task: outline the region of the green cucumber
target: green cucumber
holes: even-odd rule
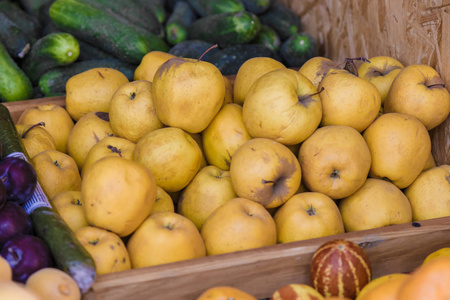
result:
[[[215,14],[221,14],[223,13],[238,12],[246,10],[243,4],[240,0],[218,0],[214,1],[208,0],[187,0],[187,1],[197,13],[199,16],[204,17]]]
[[[251,43],[264,45],[265,46],[272,50],[277,51],[279,50],[281,44],[281,40],[275,30],[270,27],[266,25],[261,25],[260,30],[253,40],[252,39]]]
[[[46,242],[50,249],[57,267],[71,276],[78,285],[82,293],[86,293],[90,289],[96,278],[95,262],[84,247],[80,243],[73,232],[63,220],[57,211],[51,206],[44,192],[38,183],[37,193],[23,206],[32,219],[33,230],[34,234]],[[2,158],[12,154],[19,155],[23,158],[31,162],[19,136],[14,123],[8,109],[5,105],[0,104],[0,130],[1,152]]]
[[[168,53],[178,57],[197,59],[208,49],[215,45],[212,43],[201,40],[185,40],[172,47],[168,52]],[[209,58],[212,56],[214,52],[218,51],[217,49],[213,49],[206,53],[202,58],[203,61],[209,61]]]
[[[7,102],[30,99],[32,92],[32,83],[23,71],[19,67],[10,55],[6,49],[0,41],[0,70],[1,68],[0,77],[0,99]]]
[[[41,35],[42,27],[38,19],[35,17],[29,14],[20,7],[17,3],[8,1],[0,1],[0,11],[6,14],[10,20],[13,20],[16,25],[30,38],[30,42],[32,43],[38,39]]]
[[[13,20],[9,19],[7,13],[0,11],[0,40],[3,44],[11,56],[15,59],[20,58],[24,58],[28,52],[31,46],[30,38],[28,36]]]
[[[65,95],[67,80],[73,76],[93,68],[105,67],[115,69],[121,72],[131,81],[134,79],[134,72],[137,66],[129,64],[118,59],[96,59],[92,60],[78,61],[66,66],[51,69],[42,75],[38,85],[40,90],[44,95],[46,97]]]
[[[95,59],[116,59],[114,56],[97,47],[83,41],[79,40],[80,50],[80,54],[78,58],[78,61],[92,60]]]
[[[314,38],[310,35],[306,33],[296,33],[283,42],[279,49],[279,53],[284,62],[287,67],[300,67],[308,60],[313,57],[317,56],[317,44]]]
[[[45,26],[49,20],[48,9],[54,0],[17,0],[17,1],[22,8],[28,13],[35,17],[40,21],[43,26]]]
[[[241,0],[246,10],[253,13],[258,15],[266,11],[270,6],[272,1],[276,1],[274,0]]]
[[[167,40],[170,45],[175,45],[187,39],[188,29],[193,23],[197,18],[196,14],[188,3],[184,1],[180,1],[175,4],[174,8],[166,22],[165,27],[165,35]]]
[[[263,13],[258,16],[260,20],[261,24],[269,26],[275,30],[283,41],[290,37],[293,34],[300,32],[302,29],[301,20],[299,16],[287,6],[277,1],[273,1],[270,7]]]
[[[160,23],[163,24],[166,20],[168,14],[165,7],[165,0],[135,0],[137,3],[150,10],[154,13]]]
[[[49,12],[52,19],[59,28],[74,35],[76,38],[97,46],[101,49],[112,54],[116,57],[133,64],[139,64],[145,54],[151,51],[160,51],[167,52],[169,48],[167,44],[164,40],[150,32],[143,33],[132,26],[123,23],[113,16],[102,10],[75,0],[56,0],[51,6]]]
[[[52,33],[42,37],[33,45],[29,53],[24,60],[21,66],[24,71],[33,83],[36,85],[41,75],[48,70],[55,67],[70,64],[77,60],[80,51],[77,39],[71,34],[64,32],[58,32],[56,33]]]
[[[234,12],[212,15],[197,19],[189,28],[189,39],[195,39],[204,40],[219,45],[219,47],[226,47],[234,45],[248,43],[256,36],[260,29],[260,23],[257,16],[249,12],[244,11],[240,12]]]

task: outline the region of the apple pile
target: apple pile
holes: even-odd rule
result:
[[[347,59],[341,64],[322,57],[313,57],[298,70],[294,70],[269,57],[251,58],[243,64],[232,81],[213,65],[200,59],[181,58],[155,50],[147,54],[136,70],[135,80],[130,81],[119,71],[107,68],[95,68],[71,77],[66,84],[66,107],[49,104],[29,108],[22,113],[16,126],[28,128],[43,121],[45,126],[32,127],[22,138],[44,188],[51,197],[52,203],[95,260],[99,274],[108,273],[260,247],[450,215],[449,165],[436,166],[431,150],[429,131],[445,121],[450,111],[450,95],[437,71],[426,65],[404,66],[394,58],[381,56],[365,59]]]

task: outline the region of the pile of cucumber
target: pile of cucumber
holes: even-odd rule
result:
[[[210,46],[219,45],[201,59],[215,64],[224,75],[236,74],[241,64],[252,57],[265,56],[279,60],[288,67],[299,67],[308,59],[317,55],[316,41],[308,34],[303,32],[300,17],[286,6],[276,0],[73,0],[1,0],[0,5],[0,87],[0,102],[65,95],[65,82],[74,75],[95,67],[108,67],[117,69],[133,81],[134,71],[144,55],[151,51],[165,51],[180,57],[199,58]]]

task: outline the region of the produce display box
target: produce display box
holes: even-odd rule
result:
[[[367,253],[373,269],[373,278],[390,273],[409,272],[421,264],[428,254],[443,247],[450,247],[450,217],[446,217],[326,237],[207,257],[98,276],[91,291],[84,295],[83,300],[108,299],[125,299],[129,300],[148,299],[193,300],[208,288],[220,285],[234,286],[261,298],[270,297],[275,290],[289,283],[309,283],[309,269],[312,255],[320,245],[331,239],[344,238],[358,243]],[[435,67],[450,88],[450,1],[427,1],[423,0],[381,1],[341,0],[337,1],[313,0],[296,1],[280,0],[301,16],[305,31],[311,33],[317,40],[320,47],[320,55],[328,57],[338,62],[343,61],[345,57],[370,57],[383,55],[395,57],[405,65],[426,64]],[[445,122],[430,132],[432,143],[432,152],[438,165],[450,164],[450,117]],[[15,121],[26,108],[46,103],[66,104],[63,96],[6,103]]]

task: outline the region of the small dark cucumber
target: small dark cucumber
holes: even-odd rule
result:
[[[301,19],[295,12],[285,5],[277,1],[273,1],[270,7],[263,13],[258,16],[260,20],[261,24],[267,25],[273,28],[277,32],[283,42],[285,40],[291,35],[302,31]]]
[[[145,54],[151,51],[160,51],[167,52],[169,47],[163,39],[150,32],[143,32],[130,25],[125,24],[113,16],[102,10],[75,0],[56,0],[51,6],[49,10],[50,16],[57,27],[66,32],[73,34],[76,38],[97,46],[101,49],[112,54],[116,57],[133,64],[139,64]]]
[[[95,59],[93,60],[77,61],[69,65],[52,69],[51,69],[42,75],[39,81],[39,88],[42,94],[46,97],[65,95],[66,89],[66,82],[73,76],[93,68],[105,67],[115,69],[121,72],[131,81],[134,79],[134,72],[137,66],[124,62],[119,59]]]
[[[266,11],[270,6],[273,0],[241,0],[246,10],[253,13],[258,15]]]
[[[172,47],[168,52],[168,53],[178,57],[197,59],[208,49],[215,45],[212,43],[201,40],[185,40]],[[202,61],[209,61],[209,59],[218,49],[213,49],[208,52],[202,57]]]
[[[12,20],[7,16],[7,13],[0,11],[0,40],[3,44],[13,59],[19,59],[24,58],[30,49],[31,43],[29,36]]]
[[[13,59],[8,52],[1,42],[0,43],[0,99],[9,102],[30,99],[33,91],[32,88],[32,83],[26,75]]]
[[[24,60],[21,66],[24,71],[31,80],[33,84],[37,84],[40,77],[43,73],[52,68],[59,66],[67,65],[76,61],[79,55],[79,44],[76,38],[71,34],[64,32],[59,32],[55,33],[52,33],[42,37],[33,45],[29,53]]]
[[[215,14],[219,14],[231,12],[237,12],[244,11],[245,8],[241,0],[218,0],[214,1],[208,0],[187,0],[188,2],[197,13],[199,16],[203,17]]]
[[[21,7],[28,13],[33,16],[37,18],[44,27],[47,23],[49,19],[48,13],[48,9],[51,4],[54,0],[16,0]]]
[[[0,1],[0,11],[6,14],[10,20],[12,20],[30,39],[31,44],[41,36],[42,27],[38,19],[25,11],[18,4],[14,2],[6,1]]]
[[[166,11],[165,4],[165,0],[133,0],[136,2],[146,8],[152,11],[156,16],[159,22],[162,24],[165,22],[168,16],[168,12]]]
[[[97,59],[116,59],[112,54],[108,53],[101,49],[86,42],[79,40],[80,52],[80,54],[78,58],[78,61],[92,60]]]
[[[284,62],[287,67],[300,67],[308,60],[313,57],[317,56],[317,44],[315,39],[310,35],[306,33],[296,33],[289,38],[283,42],[280,48],[279,53]]]
[[[165,27],[165,33],[166,39],[170,45],[175,45],[187,39],[188,33],[189,28],[197,18],[196,14],[188,3],[184,1],[180,1],[175,4],[174,8],[166,22]]]
[[[266,25],[261,25],[260,30],[253,40],[252,39],[251,43],[264,45],[265,46],[272,50],[277,51],[279,50],[281,44],[281,40],[275,30],[270,27]]]
[[[219,47],[226,47],[250,42],[260,30],[260,22],[255,14],[245,11],[240,12],[234,12],[212,15],[197,19],[189,28],[189,39],[198,39],[207,41],[219,45]]]

